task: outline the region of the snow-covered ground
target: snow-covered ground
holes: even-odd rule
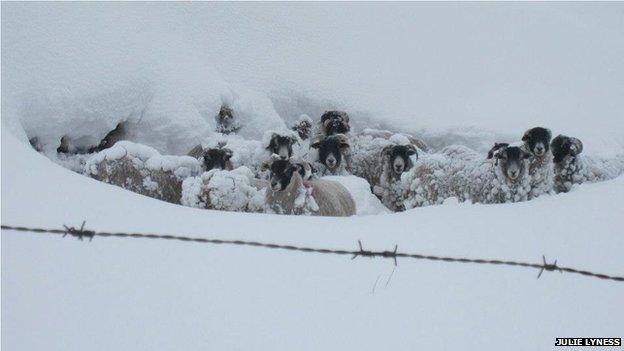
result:
[[[180,154],[213,133],[215,115],[222,104],[230,105],[246,125],[240,134],[259,141],[266,130],[282,128],[304,112],[316,119],[325,108],[347,108],[357,129],[389,127],[417,133],[433,146],[456,142],[483,151],[493,142],[519,138],[526,129],[539,124],[583,139],[588,154],[622,153],[624,101],[623,4],[374,4],[320,3],[244,4],[224,3],[132,4],[110,3],[86,4],[2,3],[2,112],[1,209],[2,224],[51,227],[86,223],[94,230],[170,233],[353,250],[361,239],[366,248],[432,254],[540,262],[542,253],[562,265],[624,276],[624,177],[601,183],[581,185],[569,193],[514,204],[486,205],[448,204],[383,215],[329,218],[222,212],[185,207],[151,199],[71,172],[30,148],[28,139],[37,136],[50,158],[64,134],[77,146],[95,143],[121,121],[126,121],[132,140],[147,144],[162,153]],[[538,281],[533,269],[400,260],[396,269],[391,260],[340,257],[250,248],[149,240],[96,238],[91,242],[59,237],[2,231],[2,347],[7,350],[392,349],[552,349],[555,337],[623,336],[624,284],[547,271]]]

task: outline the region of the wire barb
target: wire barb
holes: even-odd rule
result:
[[[539,279],[544,271],[553,271],[557,270],[561,273],[563,272],[561,268],[557,266],[557,262],[556,258],[552,264],[547,263],[545,256],[546,255],[542,255],[543,261],[543,263],[539,272],[537,279]]]
[[[95,231],[89,230],[85,230],[85,227],[86,221],[83,221],[80,228],[78,229],[74,227],[69,227],[66,225],[62,225],[65,229],[63,236],[64,237],[68,234],[77,238],[80,240],[83,240],[83,237],[88,237],[90,242],[92,240],[95,235]],[[3,228],[4,230],[4,225]]]
[[[91,241],[94,236],[106,237],[151,239],[170,240],[218,245],[226,244],[231,245],[245,246],[310,253],[340,255],[352,255],[352,259],[362,256],[368,257],[393,258],[396,267],[398,257],[420,260],[449,262],[457,263],[522,267],[540,270],[538,277],[539,279],[544,271],[555,271],[571,273],[604,280],[624,282],[624,276],[609,275],[568,267],[557,266],[557,259],[549,264],[543,254],[541,264],[506,260],[457,257],[451,257],[399,252],[396,244],[393,251],[370,251],[364,249],[361,240],[358,240],[358,249],[354,250],[330,249],[250,241],[221,239],[205,237],[193,237],[189,236],[149,233],[101,232],[86,229],[84,220],[80,228],[64,226],[64,229],[57,229],[35,228],[17,226],[1,225],[2,230],[8,230],[41,234],[53,234],[65,236],[70,235],[81,240],[87,236]]]

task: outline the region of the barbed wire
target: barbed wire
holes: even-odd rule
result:
[[[147,233],[101,232],[85,229],[85,221],[79,228],[66,226],[62,229],[33,228],[19,226],[1,225],[1,230],[6,230],[44,234],[53,234],[65,236],[69,235],[80,240],[87,238],[91,241],[95,237],[137,238],[170,240],[201,243],[234,245],[255,247],[312,253],[340,255],[351,255],[353,260],[358,257],[381,258],[392,258],[396,267],[398,258],[407,258],[423,260],[459,263],[465,263],[489,265],[512,266],[530,268],[539,270],[537,278],[541,277],[545,270],[549,272],[555,271],[572,273],[599,279],[624,282],[624,277],[599,273],[557,265],[557,259],[552,263],[548,263],[544,255],[541,263],[532,263],[506,260],[451,257],[399,252],[397,244],[392,251],[384,251],[364,250],[361,240],[358,240],[358,248],[354,250],[349,250],[318,248],[241,240],[232,240],[164,234]]]

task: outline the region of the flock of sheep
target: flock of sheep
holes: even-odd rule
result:
[[[119,127],[109,133],[99,145],[92,147],[79,168],[85,175],[148,196],[170,202],[199,208],[235,211],[332,216],[350,216],[356,213],[355,197],[339,182],[322,178],[326,176],[352,175],[365,179],[370,186],[370,190],[390,210],[395,212],[417,207],[442,203],[450,198],[477,203],[503,203],[529,200],[548,193],[567,192],[576,184],[613,178],[624,172],[624,154],[608,159],[582,156],[583,145],[579,139],[560,135],[553,139],[550,129],[536,127],[528,130],[517,143],[496,143],[485,156],[463,146],[452,145],[435,152],[431,151],[424,142],[410,135],[366,128],[360,133],[352,133],[348,114],[342,111],[326,111],[316,125],[308,116],[302,115],[290,130],[266,132],[264,140],[247,140],[236,134],[240,125],[230,109],[224,106],[216,117],[217,125],[216,136],[189,151],[187,156],[161,155],[153,148],[123,140],[123,130]]]

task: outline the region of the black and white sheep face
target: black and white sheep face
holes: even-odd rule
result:
[[[271,163],[270,168],[270,181],[271,187],[273,191],[281,191],[287,188],[291,181],[292,177],[295,172],[302,172],[300,165],[294,164],[287,160],[276,160]]]
[[[321,123],[323,131],[326,136],[329,136],[337,134],[347,134],[350,130],[349,117],[347,113],[343,111],[326,111],[321,117]]]
[[[549,150],[550,142],[552,137],[552,133],[549,129],[540,127],[536,127],[526,131],[521,140],[524,141],[525,145],[530,152],[537,157],[541,157],[545,155]]]
[[[562,135],[559,135],[552,140],[551,147],[553,155],[553,160],[555,163],[559,163],[563,161],[567,156],[574,157],[581,153],[583,149],[583,144],[579,139]]]
[[[500,149],[495,155],[498,164],[502,172],[509,180],[514,181],[518,179],[524,172],[526,168],[526,160],[530,157],[530,153],[523,150],[519,147],[512,146],[512,147],[507,146]]]
[[[230,162],[230,158],[232,157],[233,153],[230,149],[224,148],[220,148],[218,149],[209,149],[204,152],[203,158],[206,171],[214,169],[228,170],[232,170],[233,168]]]
[[[270,151],[273,154],[277,154],[281,159],[285,160],[289,159],[292,155],[293,151],[292,152],[292,147],[297,141],[292,137],[288,136],[284,136],[277,134],[273,134],[270,140],[269,144],[266,149]]]
[[[319,159],[320,162],[329,169],[333,171],[339,168],[344,160],[344,156],[349,152],[350,146],[347,137],[341,134],[331,136],[327,137],[322,140],[314,142],[310,147],[318,149]]]
[[[382,154],[384,158],[388,164],[390,170],[395,178],[399,178],[403,172],[409,171],[412,167],[413,163],[410,156],[418,154],[414,146],[410,145],[392,145],[384,148]]]

